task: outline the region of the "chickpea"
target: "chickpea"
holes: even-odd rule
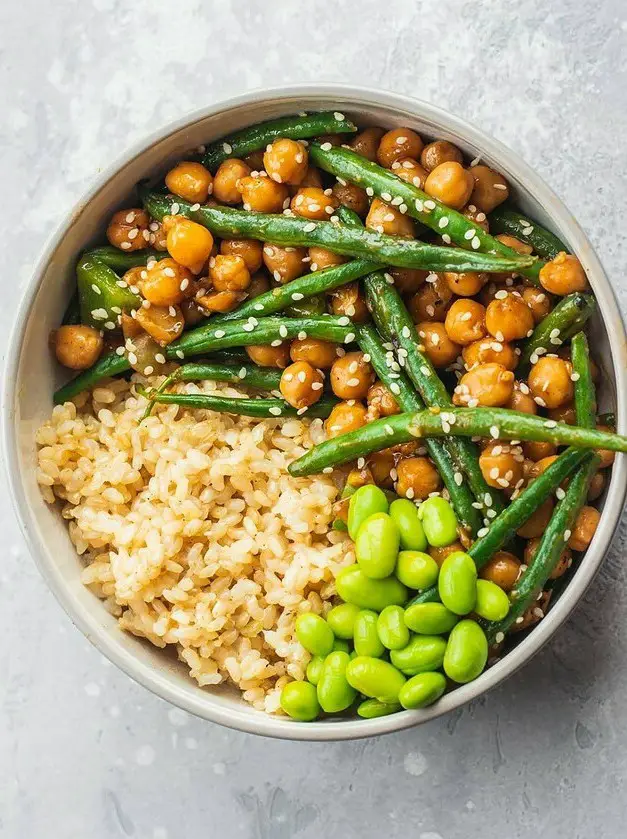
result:
[[[577,421],[575,408],[573,403],[568,403],[557,408],[551,409],[548,412],[548,418],[559,422],[563,422],[570,425],[576,425]]]
[[[516,353],[514,347],[510,344],[489,339],[488,337],[475,341],[462,349],[462,356],[467,370],[472,369],[476,364],[491,363],[499,363],[508,370],[513,370],[517,367],[519,357]]]
[[[453,553],[466,550],[460,541],[455,541],[450,545],[443,547],[428,546],[428,554],[435,560],[440,568],[446,557]]]
[[[393,172],[402,180],[422,190],[429,173],[424,169],[422,165],[412,158],[402,158],[395,161],[392,165]]]
[[[495,299],[498,292],[503,291],[508,294],[515,290],[514,285],[514,280],[511,278],[507,278],[502,282],[488,281],[478,295],[479,301],[486,307]],[[501,275],[491,275],[494,276],[503,276]]]
[[[534,479],[542,475],[551,464],[557,459],[557,455],[553,454],[545,457],[535,462],[533,466],[529,470],[528,476],[530,479]]]
[[[320,144],[328,143],[333,146],[337,147],[341,146],[344,142],[346,138],[345,134],[333,133],[328,134],[320,135],[317,139]]]
[[[489,222],[485,213],[470,202],[462,210],[463,215],[477,226],[486,232],[489,232]]]
[[[555,444],[549,442],[533,441],[525,441],[522,445],[525,456],[537,463],[556,454],[557,448]]]
[[[256,240],[250,239],[223,239],[220,244],[220,251],[221,255],[237,256],[241,257],[244,261],[248,270],[251,275],[258,271],[261,267],[262,263],[262,243]]]
[[[54,334],[54,349],[57,360],[64,366],[74,370],[83,370],[92,366],[98,359],[102,351],[104,342],[100,331],[92,327],[80,324],[70,324],[59,327]]]
[[[430,272],[418,269],[400,268],[390,268],[388,273],[393,277],[395,288],[401,295],[412,294],[416,293],[424,284]]]
[[[237,187],[241,195],[244,209],[252,211],[267,213],[280,213],[289,206],[289,193],[286,186],[261,175],[255,177],[251,175],[238,180]]]
[[[264,150],[259,150],[252,152],[244,158],[244,161],[248,166],[251,171],[260,171],[264,169]]]
[[[248,286],[247,293],[248,298],[253,299],[270,290],[271,286],[269,279],[266,273],[262,271],[258,271],[251,275],[250,285]]]
[[[551,409],[560,407],[572,401],[573,397],[573,384],[571,380],[572,367],[570,363],[560,358],[543,356],[532,366],[528,376],[528,386],[535,400],[544,407]]]
[[[322,395],[323,389],[323,374],[305,361],[298,361],[285,368],[282,374],[280,384],[280,390],[284,398],[289,404],[298,409],[306,408],[318,401]]]
[[[335,212],[338,206],[338,200],[333,194],[327,195],[325,191],[319,188],[311,187],[300,188],[292,199],[290,207],[295,214],[304,218],[315,220],[328,220]]]
[[[531,311],[523,299],[515,294],[509,294],[505,292],[497,292],[495,299],[490,302],[486,310],[485,320],[487,331],[499,341],[514,341],[527,337],[533,331],[534,321]]]
[[[180,307],[185,322],[185,326],[190,327],[196,326],[204,320],[206,316],[205,312],[200,307],[197,300],[183,300]]]
[[[150,220],[148,215],[144,210],[132,208],[118,211],[112,216],[106,231],[107,238],[112,245],[122,250],[129,251],[139,250],[147,247],[150,236],[148,227]]]
[[[245,262],[241,256],[231,255],[218,255],[210,261],[209,277],[215,290],[220,291],[245,291],[248,287],[250,283],[250,274]]]
[[[359,402],[355,402],[352,400],[347,402],[341,402],[333,408],[325,423],[325,429],[329,438],[334,438],[344,433],[355,430],[365,425],[367,418],[367,412],[365,407]]]
[[[310,260],[310,271],[318,271],[326,268],[343,264],[346,262],[346,257],[324,248],[316,246],[309,247],[308,253]]]
[[[361,323],[365,322],[369,319],[370,315],[364,296],[361,292],[361,288],[358,282],[353,282],[340,287],[332,292],[331,301],[332,314],[340,316],[348,316],[355,323]]]
[[[165,177],[166,186],[170,192],[192,203],[204,203],[212,192],[213,180],[211,173],[201,163],[190,161],[182,161],[169,171]]]
[[[425,283],[409,301],[409,309],[414,322],[435,321],[445,322],[447,310],[453,294],[442,276],[438,274],[433,282]]]
[[[278,183],[299,184],[303,179],[306,173],[308,165],[308,152],[304,145],[298,141],[287,138],[279,138],[267,146],[263,157],[264,167],[270,178]]]
[[[486,331],[485,317],[486,311],[485,307],[476,301],[464,298],[456,300],[451,306],[446,316],[445,323],[445,329],[450,339],[458,344],[465,345],[484,338]]]
[[[525,382],[515,381],[514,388],[511,397],[504,407],[514,410],[534,415],[537,414],[537,405],[532,396],[526,383]]]
[[[149,225],[149,235],[148,244],[154,249],[158,251],[163,252],[167,250],[167,238],[166,233],[161,222],[151,221]]]
[[[307,270],[307,265],[304,261],[308,253],[305,248],[288,247],[284,248],[276,245],[266,244],[263,247],[263,261],[266,267],[276,282],[283,284],[287,283],[301,276]]]
[[[593,477],[591,481],[587,497],[589,501],[593,501],[599,498],[603,491],[604,490],[606,481],[604,472],[598,471]]]
[[[572,563],[572,553],[569,547],[565,546],[560,555],[555,567],[550,575],[550,579],[554,580],[562,576],[570,567]],[[525,547],[524,556],[524,560],[527,567],[531,564],[536,553],[541,540],[540,538],[533,538],[528,541]]]
[[[615,459],[616,453],[610,450],[604,450],[598,449],[597,453],[601,459],[599,468],[603,469],[607,468],[613,464]],[[599,430],[608,432],[612,432],[615,430],[605,425],[599,424],[595,427]]]
[[[385,129],[373,126],[367,128],[360,132],[350,141],[349,145],[352,150],[374,163],[377,158],[377,151],[380,142],[385,133]]]
[[[235,291],[211,291],[195,297],[195,303],[206,313],[222,313],[231,311],[248,296],[244,293]]]
[[[136,319],[141,326],[161,347],[165,347],[181,335],[186,324],[181,309],[177,306],[151,306],[147,309],[141,306],[136,313]]]
[[[390,416],[401,412],[395,397],[382,382],[378,381],[368,389],[367,396],[367,400],[369,412],[373,419]]]
[[[455,362],[461,351],[461,346],[450,339],[443,324],[439,322],[426,322],[417,324],[417,330],[426,354],[434,367],[440,369],[448,366]]]
[[[533,251],[533,247],[515,237],[508,234],[497,234],[495,237],[499,242],[515,251],[519,254],[526,255],[530,255]]]
[[[136,285],[145,299],[155,306],[167,306],[179,304],[187,295],[187,290],[193,287],[193,276],[190,271],[171,258],[167,257],[151,264],[149,268],[139,268],[139,277],[128,277],[129,272],[123,276],[130,286]]]
[[[398,477],[396,487],[397,494],[411,499],[424,500],[432,493],[438,492],[441,488],[442,484],[440,476],[437,470],[429,459],[425,457],[408,457],[400,460],[397,465],[397,471]]]
[[[167,216],[163,222],[167,237],[167,248],[170,255],[176,262],[192,271],[193,274],[199,274],[211,253],[214,243],[212,234],[205,228],[199,224],[181,216]]]
[[[585,291],[588,287],[587,277],[580,262],[575,256],[561,252],[555,258],[548,262],[541,268],[539,276],[540,282],[544,289],[549,292],[560,296],[579,291]]]
[[[238,185],[241,180],[248,177],[251,172],[251,168],[243,161],[235,158],[231,158],[224,161],[218,168],[215,174],[213,184],[213,195],[216,200],[225,204],[238,204],[242,202],[242,196]]]
[[[532,314],[535,325],[544,319],[551,309],[551,299],[541,290],[532,286],[526,286],[521,292],[523,300],[529,308]]]
[[[124,339],[132,339],[142,334],[144,331],[143,329],[136,319],[129,314],[123,311],[120,317],[120,322]]]
[[[387,132],[382,136],[378,146],[376,156],[380,165],[387,168],[391,168],[392,164],[399,159],[408,157],[416,159],[420,157],[424,144],[420,136],[409,128],[402,127],[393,129]]]
[[[580,511],[574,524],[571,535],[568,541],[568,546],[573,550],[580,551],[585,551],[588,547],[597,529],[601,515],[599,511],[595,508],[590,506],[584,506]]]
[[[320,172],[316,167],[309,165],[301,182],[297,185],[290,185],[290,194],[294,196],[297,192],[299,187],[308,187],[323,188],[323,181]]]
[[[267,345],[250,345],[245,347],[246,353],[253,362],[259,366],[272,367],[283,369],[289,365],[290,361],[290,346],[289,342],[284,341],[277,346]]]
[[[500,489],[515,488],[523,478],[523,464],[524,458],[520,446],[514,446],[496,441],[488,444],[479,457],[479,463],[482,474],[487,484],[492,487]]]
[[[424,189],[426,193],[442,203],[455,209],[461,209],[468,202],[473,188],[473,179],[471,174],[459,163],[452,161],[440,164],[430,173],[425,182]]]
[[[391,449],[386,449],[378,452],[374,453],[368,458],[367,465],[371,472],[374,481],[378,486],[389,489],[393,489],[394,483],[391,473],[396,464],[396,458]]]
[[[423,167],[430,172],[438,166],[446,162],[456,162],[462,164],[463,158],[461,151],[453,144],[445,140],[437,140],[425,146],[422,151],[420,161]]]
[[[471,166],[469,172],[473,180],[473,186],[470,201],[485,213],[489,213],[508,198],[509,192],[507,183],[501,174],[487,166],[481,165]]]
[[[398,236],[408,238],[413,236],[414,231],[414,227],[412,219],[406,215],[402,214],[397,208],[385,203],[378,198],[374,198],[371,205],[365,221],[366,229],[390,236]]]
[[[332,193],[341,206],[342,205],[355,212],[362,218],[366,216],[369,208],[369,199],[365,191],[361,188],[353,184],[336,182],[332,188]]]
[[[497,551],[494,555],[481,569],[479,573],[480,578],[491,581],[508,593],[512,590],[520,574],[521,563],[515,555],[507,551]]]
[[[338,357],[337,352],[338,346],[334,343],[318,339],[306,337],[308,338],[297,339],[292,342],[290,349],[290,356],[293,362],[306,362],[316,368],[325,369],[330,368]]]
[[[549,522],[553,512],[554,506],[554,500],[549,496],[536,510],[526,522],[517,530],[517,534],[522,537],[528,539],[541,536],[544,532]]]
[[[543,591],[539,599],[523,613],[521,623],[515,622],[512,626],[509,631],[513,633],[517,633],[525,630],[535,625],[545,616],[551,597],[551,591]]]
[[[451,291],[458,296],[469,297],[476,295],[481,290],[488,280],[488,275],[484,273],[472,272],[465,272],[459,273],[445,272],[443,276]]]
[[[369,389],[375,379],[374,371],[370,363],[364,360],[364,354],[360,352],[349,352],[334,361],[330,373],[331,386],[335,395],[344,400],[361,399],[366,398]]]
[[[513,390],[514,374],[497,363],[480,364],[462,376],[454,392],[453,399],[454,405],[474,407],[480,406],[493,407],[504,406],[511,398]]]

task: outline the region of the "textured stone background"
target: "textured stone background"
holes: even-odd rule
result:
[[[73,627],[47,591],[26,552],[4,486],[0,496],[3,551],[0,570],[0,836],[9,839],[210,839],[410,836],[419,839],[495,838],[605,839],[625,836],[627,748],[626,674],[625,526],[582,608],[543,653],[499,690],[452,716],[395,736],[353,743],[313,745],[272,741],[232,732],[189,717],[146,692],[104,661]],[[142,2],[58,0],[52,4],[23,0],[0,4],[0,168],[5,210],[0,341],[11,322],[15,287],[25,283],[46,236],[110,159],[154,127],[219,98],[263,85],[322,80],[371,84],[424,98],[460,114],[507,143],[540,171],[577,215],[600,252],[625,309],[627,292],[619,231],[625,208],[627,110],[627,8],[622,0],[579,1],[502,0],[345,0],[341,2],[191,0]]]

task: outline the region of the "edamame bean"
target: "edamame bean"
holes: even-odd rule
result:
[[[292,681],[285,685],[282,690],[280,698],[280,704],[282,709],[292,718],[300,721],[311,721],[317,718],[320,711],[320,707],[317,696],[316,688],[313,684],[303,681]]]
[[[371,580],[356,564],[342,569],[338,574],[335,581],[337,592],[344,601],[355,604],[362,609],[370,609],[379,612],[389,605],[402,605],[408,600],[408,593],[406,587],[394,577],[390,577],[380,580]]]
[[[449,610],[444,604],[435,602],[413,604],[405,610],[404,619],[407,627],[413,631],[423,635],[441,635],[449,632],[458,621],[458,616]]]
[[[352,640],[355,620],[360,610],[355,604],[347,603],[342,603],[330,610],[327,615],[326,619],[334,634],[338,638],[346,640]]]
[[[351,539],[356,540],[360,528],[364,521],[372,515],[376,513],[383,512],[387,513],[389,506],[387,498],[384,492],[380,488],[373,484],[369,484],[361,487],[351,496],[349,504],[348,521],[348,529]]]
[[[376,612],[368,610],[361,610],[357,616],[354,626],[354,648],[358,656],[365,656],[379,658],[384,654],[385,649],[379,637],[377,629],[377,622],[378,616]]]
[[[358,656],[349,663],[346,669],[346,678],[351,686],[364,695],[376,699],[384,703],[393,703],[398,701],[398,694],[406,680],[402,674],[391,664],[380,659],[362,656]]]
[[[458,615],[465,615],[471,612],[475,607],[477,592],[477,570],[472,558],[464,552],[456,551],[448,556],[442,564],[438,579],[438,593],[443,604],[451,611]]]
[[[446,680],[443,674],[436,672],[426,672],[415,675],[404,684],[399,693],[399,700],[402,706],[407,709],[416,709],[425,707],[434,703],[444,692],[446,688]]]
[[[399,580],[409,588],[417,590],[423,590],[432,586],[437,580],[439,572],[438,564],[429,554],[415,550],[403,550],[398,554],[395,574]]]
[[[392,605],[387,607],[379,614],[377,622],[377,629],[378,635],[383,645],[389,650],[405,648],[409,641],[409,631],[404,620],[404,609],[400,606],[396,605]]]
[[[398,529],[392,518],[387,513],[381,512],[372,515],[361,524],[355,543],[355,550],[357,561],[362,571],[372,579],[378,580],[388,577],[394,570],[399,550],[399,534]]]
[[[418,509],[425,535],[430,545],[436,547],[444,547],[454,542],[457,538],[457,519],[451,505],[443,497],[432,497],[425,500]]]
[[[506,617],[510,608],[510,602],[508,596],[499,586],[492,582],[487,580],[479,579],[477,582],[475,612],[481,617],[491,621],[499,621]]]
[[[400,535],[400,542],[401,548],[405,550],[426,551],[428,544],[416,505],[408,499],[397,499],[390,505],[389,513],[397,525]]]
[[[321,674],[325,659],[323,656],[313,656],[306,668],[306,676],[308,681],[317,687]]]
[[[358,715],[366,719],[371,719],[380,717],[395,713],[401,710],[401,705],[397,703],[383,703],[376,699],[366,699],[357,708]]]
[[[333,651],[326,657],[319,682],[317,686],[317,697],[320,705],[325,712],[334,713],[344,710],[350,706],[356,697],[356,691],[348,682],[346,676],[347,666],[350,660],[348,654],[342,651]]]
[[[332,651],[342,651],[348,653],[350,652],[350,646],[348,642],[343,639],[335,638],[333,642]]]
[[[487,661],[488,653],[488,644],[485,634],[477,622],[469,619],[465,619],[459,622],[450,633],[443,664],[446,675],[455,682],[462,683],[470,682],[479,676],[483,670]]]
[[[328,624],[323,618],[316,614],[311,612],[307,612],[299,615],[296,620],[295,625],[295,630],[297,638],[304,648],[313,655],[317,655],[326,656],[333,648],[334,637],[333,632]]]
[[[414,635],[410,640],[407,646],[400,650],[391,651],[390,658],[393,665],[407,675],[412,676],[418,673],[440,669],[442,664],[447,646],[446,640],[440,636]]]

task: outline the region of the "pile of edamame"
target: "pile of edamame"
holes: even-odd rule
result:
[[[308,611],[296,619],[295,632],[300,643],[312,656],[306,671],[307,681],[294,681],[282,688],[281,709],[293,719],[310,722],[322,715],[344,712],[358,702],[357,713],[364,718],[375,718],[402,710],[423,708],[435,702],[446,690],[448,681],[462,685],[480,676],[488,659],[488,641],[480,621],[501,622],[511,609],[508,595],[493,582],[477,578],[477,568],[469,554],[454,550],[439,565],[427,552],[428,547],[445,548],[457,540],[458,520],[449,502],[441,496],[429,497],[419,507],[408,499],[399,498],[390,504],[384,491],[375,485],[364,485],[351,496],[348,515],[348,531],[355,544],[357,563],[343,569],[335,579],[340,602],[329,611],[326,618]],[[415,595],[436,586],[439,602],[411,602]]]

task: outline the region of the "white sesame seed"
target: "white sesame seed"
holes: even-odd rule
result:
[[[500,435],[500,429],[495,425],[494,425],[490,427],[490,432],[491,436],[495,439],[498,439]]]
[[[303,294],[298,292],[294,292],[293,294],[292,292],[291,299],[294,301],[299,301],[305,298]]]
[[[129,352],[128,356],[128,360],[131,365],[133,365],[137,364],[137,357],[134,352]]]
[[[455,482],[457,486],[461,486],[463,482],[463,475],[459,472],[455,472],[453,477]]]
[[[275,416],[280,416],[282,412],[281,408],[277,406],[273,406],[268,409],[270,414],[274,415]],[[327,469],[332,467],[326,467]]]
[[[447,227],[449,223],[449,219],[447,217],[443,217],[439,219],[438,226],[439,228],[443,229]]]
[[[564,542],[568,542],[571,536],[571,531],[570,529],[566,529],[564,532],[563,537]]]
[[[388,192],[382,192],[381,194],[381,198],[383,201],[390,202],[392,201],[392,195]]]
[[[424,206],[423,202],[419,199],[415,199],[415,207],[418,212],[423,212],[424,210]]]
[[[229,155],[231,154],[233,150],[231,145],[226,142],[223,142],[222,147],[225,154]]]
[[[507,186],[504,184],[495,183],[494,182],[493,187],[498,190],[503,190],[503,191],[507,190]]]
[[[468,241],[472,239],[476,234],[476,230],[474,228],[470,228],[472,229],[467,230],[464,235],[464,239],[468,240]]]
[[[487,535],[489,531],[489,527],[483,527],[477,531],[477,535],[480,539],[481,538]]]
[[[127,250],[131,248],[131,243],[129,242],[124,241],[120,243],[120,248],[124,250]]]
[[[472,239],[471,243],[471,247],[475,250],[479,250],[481,244],[480,240],[478,236],[476,236]]]
[[[447,234],[443,234],[442,236],[442,240],[445,244],[450,245],[452,240],[451,241],[451,237]]]
[[[502,290],[497,291],[495,295],[495,299],[500,300],[505,299],[508,297],[508,293],[506,290],[500,289]]]
[[[355,334],[351,332],[352,333],[347,333],[346,337],[345,335],[344,343],[348,344],[353,342],[355,339]]]
[[[307,338],[307,334],[306,331],[302,330],[297,335],[298,340],[304,340]],[[339,355],[339,350],[338,353]]]
[[[276,347],[281,346],[282,342],[282,340],[280,339],[276,339],[272,341],[271,344],[272,347]]]
[[[321,144],[320,148],[324,151],[328,151],[332,149],[332,145],[330,142],[326,142]]]
[[[436,204],[433,200],[429,199],[429,200],[424,201],[424,209],[429,211],[434,209],[436,208]]]
[[[181,350],[176,350],[175,353],[178,358],[182,360],[185,356],[184,357],[184,352]]]
[[[303,227],[304,232],[311,232],[315,230],[316,229],[316,225],[311,222],[307,224]]]
[[[172,215],[174,215],[178,214],[180,210],[180,206],[177,202],[173,202],[170,209]]]

